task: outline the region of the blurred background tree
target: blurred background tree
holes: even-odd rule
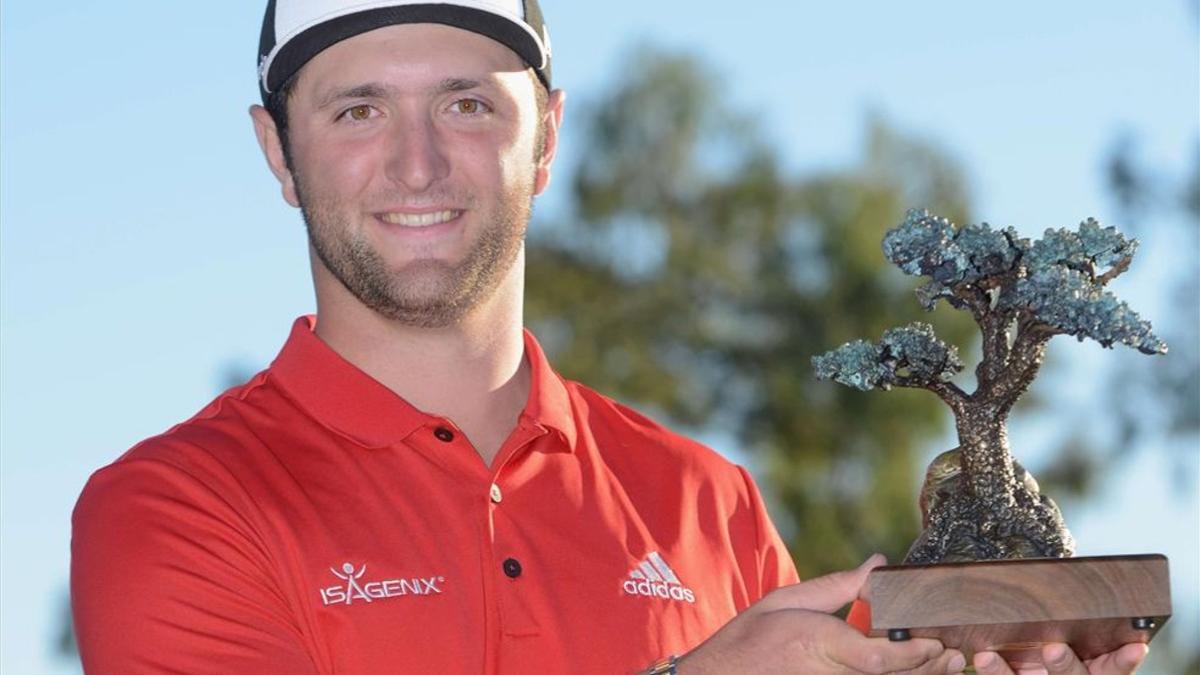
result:
[[[919,532],[914,497],[920,449],[946,428],[947,416],[936,398],[920,391],[873,398],[815,381],[809,358],[856,337],[921,318],[933,321],[947,340],[963,346],[973,340],[973,324],[952,312],[925,314],[913,295],[914,285],[884,260],[879,241],[911,205],[922,205],[961,223],[970,217],[962,169],[933,146],[898,134],[879,119],[868,119],[866,151],[856,167],[795,178],[784,174],[781,157],[760,137],[753,117],[724,104],[716,78],[690,57],[644,50],[632,55],[627,77],[612,91],[584,107],[581,162],[573,174],[572,211],[563,222],[533,227],[528,258],[527,321],[564,374],[646,410],[702,438],[717,436],[752,456],[776,502],[775,515],[805,576],[855,566],[867,552],[879,550],[898,560]]]
[[[1112,370],[1102,388],[1113,414],[1109,422],[1113,433],[1102,434],[1077,432],[1066,441],[1067,452],[1047,471],[1049,480],[1076,499],[1097,498],[1108,488],[1105,479],[1112,480],[1126,467],[1145,459],[1145,453],[1162,449],[1168,458],[1169,482],[1181,500],[1197,485],[1194,460],[1200,446],[1200,138],[1196,145],[1190,167],[1180,175],[1163,172],[1144,156],[1139,132],[1128,128],[1116,135],[1104,164],[1104,177],[1122,220],[1121,228],[1135,236],[1165,238],[1185,254],[1168,266],[1160,284],[1171,314],[1160,335],[1171,345],[1172,352],[1145,368],[1125,360]],[[1177,629],[1164,631],[1153,652],[1155,672],[1200,673],[1200,642]]]

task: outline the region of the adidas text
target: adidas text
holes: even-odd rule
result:
[[[676,585],[670,585],[666,583],[655,583],[645,580],[637,582],[631,579],[624,582],[623,588],[627,594],[678,600],[682,600],[692,603],[696,602],[693,590]]]
[[[630,595],[638,595],[694,603],[696,594],[690,589],[685,587],[674,571],[658,552],[654,551],[650,553],[630,571],[622,586],[623,591]]]

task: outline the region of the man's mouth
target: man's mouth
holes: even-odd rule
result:
[[[462,215],[463,211],[459,210],[445,210],[425,213],[406,213],[390,212],[379,214],[379,218],[387,223],[404,227],[426,227],[450,221]]]

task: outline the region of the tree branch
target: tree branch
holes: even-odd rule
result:
[[[1020,395],[1024,393],[1036,376],[1043,362],[1046,344],[1058,331],[1047,325],[1036,321],[1026,315],[1019,318],[1019,326],[1017,336],[1013,343],[1006,366],[999,374],[991,390],[984,395],[1004,404],[1004,410],[1007,411]]]
[[[977,293],[978,301],[972,305],[973,317],[980,329],[981,335],[982,358],[976,368],[977,386],[975,396],[986,395],[1007,368],[1011,349],[1009,330],[1015,318],[1015,311],[1001,307],[998,299],[1001,291],[1015,283],[1016,275],[1013,271],[984,280],[982,284],[973,284],[971,288]],[[998,294],[994,303],[992,292]]]
[[[968,394],[955,384],[951,382],[933,382],[907,377],[897,376],[892,384],[900,387],[926,389],[938,395],[952,410],[956,415],[963,409],[969,398]]]
[[[1110,281],[1126,271],[1127,271],[1132,261],[1132,256],[1125,256],[1112,266],[1109,271],[1099,277],[1095,277],[1095,283],[1101,286],[1105,285]]]
[[[982,357],[976,368],[977,389],[976,395],[986,394],[992,390],[996,382],[1006,370],[1010,356],[1009,327],[1013,318],[1006,313],[988,313],[977,321],[982,335]]]

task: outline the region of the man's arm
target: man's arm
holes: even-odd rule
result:
[[[315,673],[313,661],[303,648],[299,629],[272,577],[268,555],[246,519],[210,487],[168,463],[145,459],[127,459],[96,473],[85,488],[73,514],[71,578],[72,609],[81,657],[86,671],[102,673],[224,672]]]

